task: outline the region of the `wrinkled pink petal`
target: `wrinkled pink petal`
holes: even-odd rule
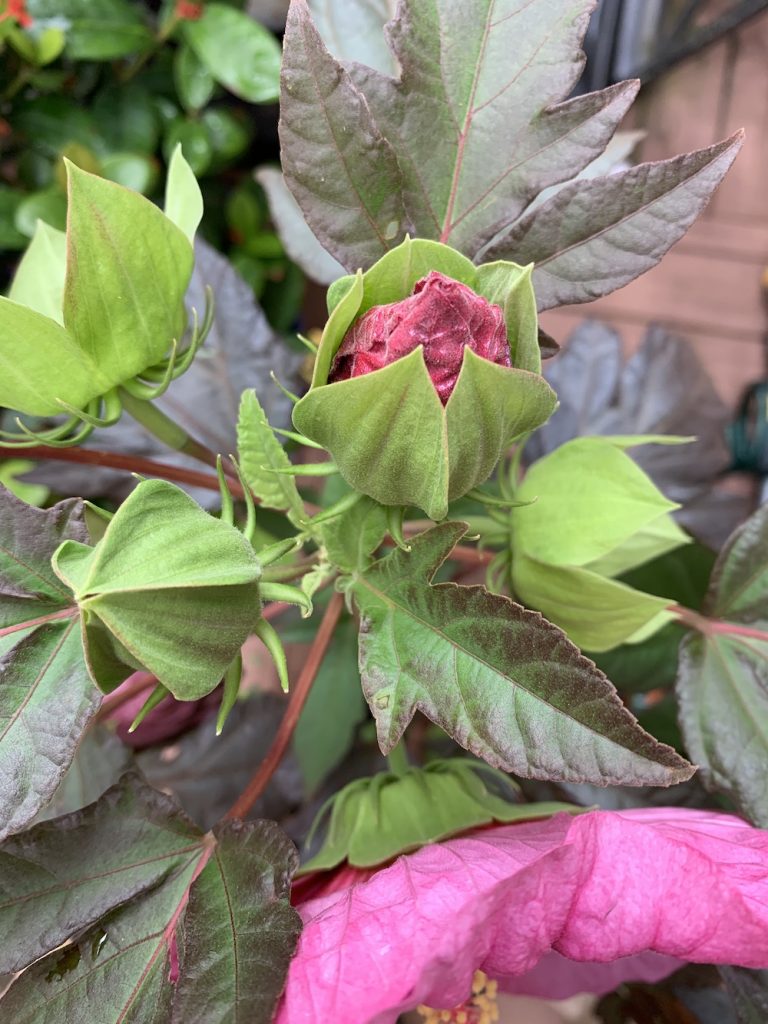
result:
[[[394,1024],[399,1014],[422,1003],[448,1009],[467,998],[475,969],[480,969],[516,991],[540,994],[546,967],[553,973],[546,994],[562,998],[593,986],[599,993],[626,979],[654,980],[675,969],[675,961],[720,962],[752,967],[768,967],[768,834],[732,816],[672,808],[557,816],[549,820],[495,828],[422,849],[343,892],[308,901],[299,908],[306,925],[292,966],[277,1024],[311,1024],[326,1020],[339,1024]],[[618,961],[613,971],[588,966]],[[566,959],[585,962],[576,971]]]
[[[371,308],[351,326],[336,354],[329,377],[329,383],[360,376],[382,368],[407,355],[421,344],[427,371],[444,405],[448,400],[459,377],[466,345],[483,358],[503,366],[511,366],[505,321],[500,307],[491,303],[468,287],[433,270],[415,285],[413,295],[398,302]]]

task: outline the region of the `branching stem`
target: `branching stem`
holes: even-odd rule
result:
[[[287,749],[338,622],[343,606],[343,596],[337,592],[331,598],[310,649],[296,685],[292,690],[288,706],[269,751],[243,792],[225,816],[223,820],[243,819],[264,791]]]

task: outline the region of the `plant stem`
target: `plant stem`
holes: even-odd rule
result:
[[[722,620],[711,619],[683,606],[673,605],[669,610],[675,614],[680,623],[705,635],[723,634],[745,637],[762,640],[768,642],[768,631],[739,625]]]
[[[301,673],[291,694],[289,703],[274,740],[266,756],[240,796],[224,817],[224,820],[243,819],[264,791],[287,749],[338,622],[343,606],[343,596],[336,591],[331,598],[307,656]]]
[[[20,454],[18,450],[0,448],[0,460],[23,458],[37,460],[48,459],[56,461],[95,465],[169,480],[213,491],[219,492],[219,484],[217,476],[181,467],[176,467],[138,456],[78,447],[68,448],[56,448],[40,445],[23,449]],[[239,483],[233,479],[228,482],[233,496],[239,499],[243,498],[243,490]]]
[[[215,468],[217,464],[216,454],[191,436],[178,424],[151,402],[135,398],[124,389],[119,388],[120,399],[125,410],[147,431],[171,449],[187,455]]]
[[[405,775],[409,770],[410,766],[404,741],[401,739],[389,753],[387,756],[387,760],[390,771],[401,777]]]

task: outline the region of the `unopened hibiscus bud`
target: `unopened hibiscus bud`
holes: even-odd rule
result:
[[[529,267],[501,261],[477,267],[455,250],[433,241],[408,239],[365,272],[339,279],[329,290],[329,318],[318,351],[311,389],[294,408],[294,423],[300,431],[329,450],[343,477],[352,487],[385,505],[420,507],[435,521],[446,517],[449,503],[486,480],[510,442],[546,422],[556,405],[556,396],[542,376],[536,308]]]
[[[433,271],[416,283],[412,296],[397,302],[372,308],[352,325],[336,354],[328,382],[359,376],[383,368],[422,345],[425,365],[443,405],[447,403],[457,382],[462,367],[465,345],[478,355],[498,365],[511,367],[507,330],[502,310],[465,285],[437,271]]]

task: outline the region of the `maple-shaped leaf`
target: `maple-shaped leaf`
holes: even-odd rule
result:
[[[481,587],[429,582],[466,530],[466,524],[448,522],[412,539],[409,553],[399,549],[354,578],[353,591],[360,610],[360,666],[363,689],[377,723],[379,742],[384,753],[394,748],[417,709],[445,730],[456,742],[493,765],[523,776],[610,785],[667,785],[689,778],[694,769],[674,751],[646,734],[622,703],[609,679],[567,639],[565,634],[538,614]]]
[[[546,264],[538,276],[543,307],[598,297],[626,283],[652,266],[695,219],[736,155],[741,137],[676,160],[634,169],[623,175],[573,181],[539,205],[534,203],[543,191],[574,178],[601,156],[637,92],[637,82],[620,83],[602,91],[567,99],[585,63],[581,43],[594,4],[589,0],[474,0],[460,5],[448,0],[403,0],[385,34],[401,72],[398,78],[359,63],[337,61],[321,40],[305,0],[292,0],[285,41],[281,132],[285,178],[321,243],[347,268],[366,267],[408,232],[445,242],[477,261],[499,258]],[[607,252],[620,250],[621,262],[614,272],[606,271]]]
[[[0,951],[0,971],[22,971],[0,1000],[1,1019],[52,1024],[65,1020],[94,1020],[117,1024],[208,1024],[213,1021],[270,1023],[301,925],[288,900],[289,882],[298,862],[294,846],[272,821],[224,822],[205,835],[184,816],[173,799],[147,786],[137,774],[131,773],[85,809],[40,824],[0,846],[0,929],[15,938]]]

